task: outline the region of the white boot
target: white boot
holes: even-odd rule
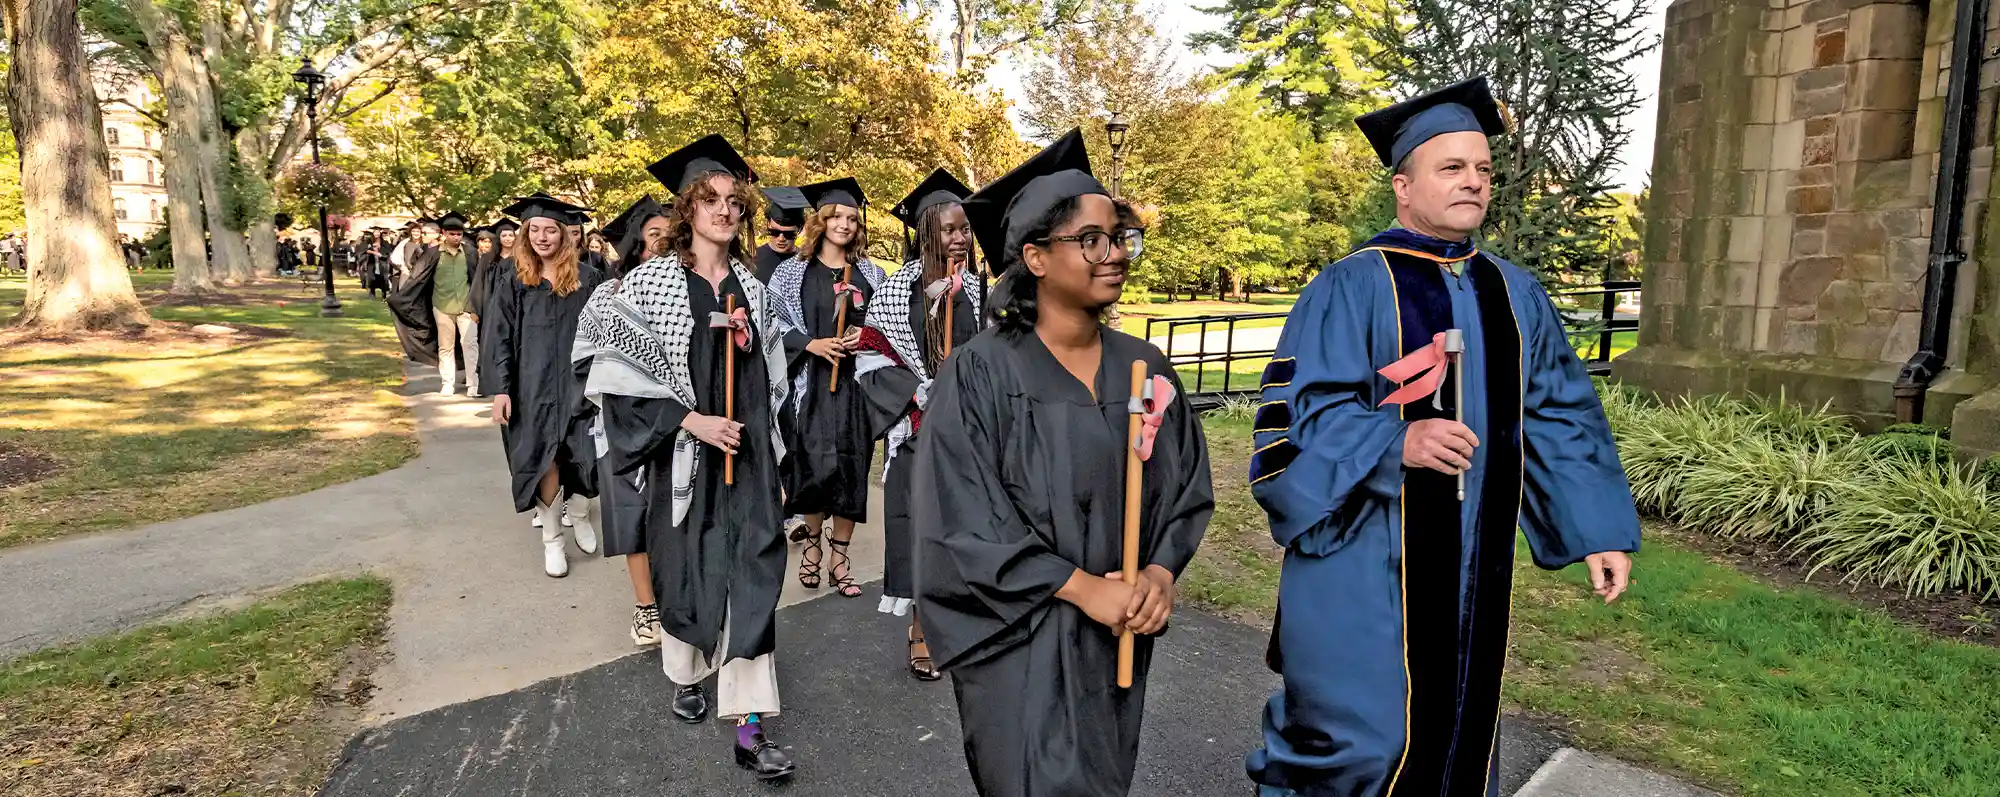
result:
[[[561,528],[555,524],[544,524],[541,534],[545,552],[545,573],[552,578],[561,578],[568,575],[569,569],[566,556],[566,547]],[[546,513],[551,507],[544,505],[540,508]]]
[[[538,529],[544,528],[545,524],[543,516],[543,507],[538,504],[531,512],[531,527]]]
[[[578,495],[572,495],[567,500],[566,513],[571,522],[573,535],[578,549],[589,555],[597,554],[600,541],[591,519],[591,499]]]

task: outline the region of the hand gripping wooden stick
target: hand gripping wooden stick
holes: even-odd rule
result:
[[[947,276],[945,295],[944,329],[942,349],[942,356],[948,357],[951,351],[955,328],[953,321],[955,302],[955,297],[950,287],[951,276]]]
[[[836,293],[836,339],[844,339],[846,329],[845,318],[850,304],[852,291],[851,280],[852,264],[843,267],[841,284],[849,286],[849,292]],[[841,367],[840,361],[836,360],[833,364],[832,372],[829,379],[829,392],[837,392]]]
[[[1464,420],[1463,402],[1464,398],[1463,372],[1462,357],[1464,349],[1464,340],[1463,329],[1448,329],[1445,334],[1444,348],[1452,369],[1451,374],[1455,395],[1454,404],[1455,420],[1463,426]],[[1465,499],[1465,473],[1461,470],[1457,475],[1457,497],[1462,503]]]
[[[1138,577],[1139,532],[1141,515],[1142,465],[1137,445],[1141,435],[1142,420],[1147,410],[1146,403],[1152,392],[1144,360],[1135,360],[1131,369],[1131,393],[1128,403],[1128,435],[1126,441],[1126,468],[1125,501],[1122,558],[1122,580],[1128,585],[1136,588]],[[1120,633],[1116,681],[1121,688],[1131,688],[1134,677],[1135,634],[1128,628]]]
[[[736,347],[735,342],[735,329],[725,328],[724,347],[726,351],[725,360],[725,420],[734,422],[734,402],[736,369],[735,362]],[[725,484],[733,486],[734,454],[730,452],[725,459]],[[736,297],[732,294],[726,297],[725,312],[733,319],[736,308]]]

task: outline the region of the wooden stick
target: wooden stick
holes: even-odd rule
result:
[[[952,294],[949,284],[951,276],[947,276],[945,295],[944,333],[943,338],[943,356],[948,357],[951,351],[954,334],[954,318],[955,298]]]
[[[1147,377],[1147,366],[1143,360],[1134,360],[1131,371],[1131,399],[1128,403],[1128,435],[1126,441],[1126,464],[1125,507],[1122,556],[1122,580],[1136,588],[1138,577],[1138,559],[1142,482],[1142,463],[1134,443],[1139,439],[1145,409],[1141,403],[1142,389]],[[1134,679],[1135,635],[1128,627],[1120,634],[1117,670],[1118,687],[1131,688]]]
[[[736,347],[733,328],[725,328],[724,346],[726,351],[725,360],[725,420],[734,421],[734,401],[736,368],[735,363]],[[734,453],[729,453],[725,459],[725,484],[733,486],[734,480]],[[733,318],[736,307],[736,297],[732,294],[726,297],[725,312]]]
[[[836,339],[844,338],[846,328],[845,319],[847,310],[851,302],[851,294],[836,294]],[[841,363],[837,359],[833,364],[832,372],[829,379],[829,392],[837,392],[839,374]],[[852,264],[843,267],[841,282],[850,285],[851,291],[851,280]]]

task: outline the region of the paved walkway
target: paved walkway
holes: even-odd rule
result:
[[[436,395],[436,371],[411,368],[406,399],[416,416],[422,454],[401,469],[298,496],[118,533],[90,535],[0,553],[0,658],[143,624],[170,614],[326,576],[369,571],[390,579],[394,589],[389,663],[374,677],[379,687],[370,718],[376,721],[508,691],[614,660],[635,651],[626,632],[632,597],[623,562],[571,552],[571,575],[556,581],[543,574],[538,532],[512,512],[501,449],[484,401]],[[881,534],[862,531],[853,546],[857,582],[880,578]],[[804,591],[792,579],[783,598],[788,603],[826,593]]]
[[[572,575],[559,581],[542,575],[538,535],[511,508],[499,446],[483,402],[435,395],[436,373],[412,368],[405,396],[416,417],[422,454],[396,471],[277,501],[137,529],[56,541],[0,553],[0,659],[68,641],[137,626],[176,613],[223,605],[311,579],[367,571],[389,578],[394,588],[388,663],[378,673],[369,729],[356,738],[323,793],[327,797],[450,794],[704,795],[752,792],[730,761],[722,728],[667,722],[667,689],[654,652],[635,652],[625,632],[631,591],[622,563],[572,552]],[[968,794],[949,685],[915,683],[903,673],[902,624],[874,612],[875,595],[844,601],[790,582],[780,603],[780,675],[787,711],[772,726],[805,764],[793,791],[808,794]],[[1275,681],[1261,664],[1263,633],[1188,610],[1180,613],[1158,661],[1136,794],[1245,794],[1240,755],[1256,742],[1257,713]],[[1541,786],[1522,789],[1522,795],[1612,794],[1707,795],[1653,775],[1573,751],[1551,760],[1559,741],[1528,723],[1510,722],[1502,732],[1504,791],[1510,795],[1534,774]],[[881,535],[864,526],[853,545],[856,580],[880,578]],[[1641,780],[1653,791],[1627,792]]]

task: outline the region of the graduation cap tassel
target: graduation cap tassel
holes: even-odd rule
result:
[[[1145,360],[1134,360],[1131,370],[1131,395],[1128,401],[1128,434],[1126,456],[1125,507],[1122,547],[1122,581],[1128,585],[1136,586],[1138,578],[1138,558],[1143,472],[1139,443],[1142,433],[1142,423],[1147,410],[1145,393],[1151,392]],[[1128,627],[1120,632],[1117,666],[1117,683],[1120,688],[1131,688],[1134,679],[1135,635]]]

